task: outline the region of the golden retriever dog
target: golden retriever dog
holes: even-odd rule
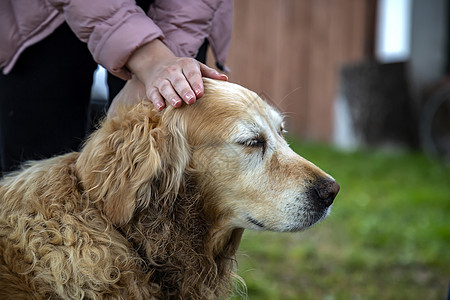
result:
[[[235,84],[205,79],[205,94],[195,105],[155,112],[150,103],[143,101],[132,107],[120,109],[114,117],[107,118],[89,138],[81,152],[75,152],[45,160],[28,163],[23,169],[7,176],[0,182],[0,299],[213,299],[226,296],[234,280],[234,258],[244,229],[279,231],[301,231],[326,217],[340,187],[333,178],[291,150],[283,137],[283,117],[253,92]]]

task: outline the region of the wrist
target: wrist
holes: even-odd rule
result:
[[[163,60],[174,58],[175,56],[167,46],[159,39],[154,40],[145,44],[134,51],[126,64],[127,68],[141,80],[145,79],[142,78],[147,71],[154,65],[158,62],[165,61]]]

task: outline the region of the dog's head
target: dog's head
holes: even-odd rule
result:
[[[194,105],[175,109],[169,108],[161,113],[153,111],[150,104],[142,103],[130,110],[123,111],[113,118],[106,120],[100,129],[92,135],[79,157],[77,167],[83,187],[91,198],[102,203],[103,211],[114,223],[123,224],[131,219],[136,209],[145,208],[152,199],[148,195],[157,193],[167,195],[177,194],[183,184],[184,178],[188,176],[205,200],[203,207],[218,218],[217,222],[228,228],[243,228],[260,230],[293,231],[304,229],[326,217],[340,186],[328,175],[313,164],[291,150],[283,137],[283,117],[256,94],[236,84],[205,79],[205,95]]]

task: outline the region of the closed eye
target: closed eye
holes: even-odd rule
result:
[[[266,143],[265,139],[260,138],[256,138],[254,139],[250,139],[238,142],[239,144],[248,147],[265,147]]]
[[[238,145],[239,144],[248,148],[261,149],[262,151],[262,157],[264,157],[267,147],[267,143],[265,139],[261,137],[256,137],[258,138],[254,138],[241,141],[238,141]]]

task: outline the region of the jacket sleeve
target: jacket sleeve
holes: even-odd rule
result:
[[[131,72],[124,66],[135,49],[157,38],[163,38],[162,30],[136,5],[135,0],[50,0],[48,1],[59,10],[64,16],[66,21],[79,39],[87,43],[95,61],[106,68],[115,75],[123,79],[131,79]]]
[[[150,7],[149,14],[150,18],[160,27],[165,36],[163,42],[178,56],[195,57],[200,47],[207,38],[218,63],[224,65],[231,38],[232,22],[232,14],[233,4],[232,0],[156,0]]]

